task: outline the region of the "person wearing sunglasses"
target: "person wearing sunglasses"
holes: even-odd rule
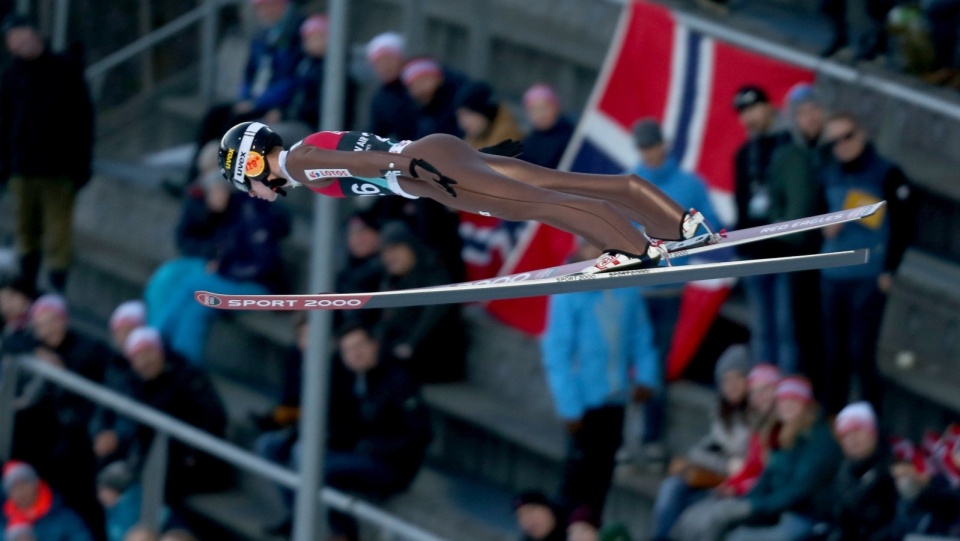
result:
[[[865,247],[872,249],[868,264],[844,269],[825,269],[821,271],[822,317],[824,334],[823,381],[824,405],[830,414],[836,414],[847,402],[851,380],[854,374],[859,378],[863,396],[875,409],[880,406],[881,384],[876,364],[875,353],[886,293],[890,290],[892,279],[912,235],[913,194],[909,181],[901,168],[878,153],[858,118],[849,113],[838,113],[831,116],[824,125],[823,140],[831,154],[820,174],[828,211],[833,212],[883,200],[888,204],[875,215],[856,224],[833,225],[824,229],[823,253]]]

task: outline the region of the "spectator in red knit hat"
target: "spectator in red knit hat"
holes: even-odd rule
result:
[[[942,466],[936,465],[937,459],[933,454],[941,451],[940,446],[930,438],[928,434],[923,445],[917,445],[908,440],[896,438],[891,439],[894,460],[891,470],[900,499],[898,505],[895,526],[895,534],[900,537],[913,533],[931,535],[960,535],[960,490],[952,486],[950,480],[942,471]]]
[[[152,327],[139,327],[130,333],[124,347],[124,353],[135,375],[132,391],[132,398],[221,438],[226,428],[226,412],[222,400],[205,372],[191,365],[184,359],[165,347],[158,331]],[[188,494],[221,487],[225,481],[223,464],[204,453],[178,442],[171,442],[168,453],[166,492],[167,502],[172,505],[178,503]],[[153,436],[151,429],[140,425],[131,444],[130,458],[132,468],[138,469],[149,451]]]
[[[573,134],[574,126],[568,117],[563,114],[558,94],[554,88],[544,83],[537,83],[528,88],[523,95],[523,103],[525,115],[531,129],[523,140],[524,148],[519,158],[525,161],[548,168],[556,168]]]
[[[469,83],[465,76],[444,68],[437,60],[427,57],[418,57],[407,61],[401,73],[401,80],[416,105],[416,128],[413,134],[413,139],[418,139],[434,133],[443,133],[460,136],[461,134],[456,115],[458,93]]]
[[[381,85],[376,91],[370,101],[370,123],[368,131],[398,141],[416,138],[416,107],[401,79],[401,75],[406,59],[404,37],[395,32],[385,32],[374,37],[366,46],[366,58]]]
[[[109,320],[109,329],[114,353],[104,375],[104,385],[120,394],[131,395],[134,376],[129,365],[122,355],[123,346],[128,335],[136,328],[145,324],[146,316],[146,306],[142,300],[137,299],[123,302],[114,309]],[[90,423],[89,433],[93,436],[93,449],[99,465],[104,465],[124,458],[137,427],[136,423],[122,416],[118,416],[114,410],[103,407],[97,407]]]
[[[702,541],[722,538],[727,531],[727,541],[802,539],[812,534],[815,523],[828,517],[831,503],[829,491],[822,490],[834,477],[841,458],[840,450],[813,396],[811,384],[806,378],[795,376],[782,379],[777,387],[775,409],[778,423],[773,431],[768,461],[758,481],[745,497],[721,500],[708,512],[694,516],[691,509],[678,523],[674,533],[678,540]]]
[[[63,505],[60,499],[28,463],[17,461],[8,461],[3,468],[3,488],[8,498],[3,503],[0,518],[0,527],[7,533],[12,525],[14,532],[23,524],[31,525],[36,539],[44,541],[93,541],[89,530],[77,514]]]
[[[830,541],[859,540],[882,540],[891,539],[897,502],[897,491],[889,469],[889,451],[878,435],[877,416],[868,402],[855,402],[840,410],[834,423],[834,431],[844,453],[844,458],[834,482],[834,495],[833,515],[830,522],[832,529],[826,539]]]

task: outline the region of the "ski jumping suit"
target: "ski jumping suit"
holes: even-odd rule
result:
[[[443,134],[430,135],[416,141],[395,142],[372,134],[357,132],[319,132],[309,136],[280,155],[280,164],[286,177],[321,194],[335,197],[394,194],[409,198],[426,197],[458,210],[492,216],[513,221],[534,220],[580,235],[600,249],[644,254],[649,241],[630,221],[642,224],[651,237],[667,240],[680,240],[684,209],[652,184],[636,175],[600,175],[563,172],[538,166],[513,158],[478,152],[456,137]],[[455,182],[436,182],[434,175],[420,168],[419,178],[411,176],[410,159],[423,159]]]

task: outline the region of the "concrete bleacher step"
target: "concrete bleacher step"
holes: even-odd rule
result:
[[[561,481],[563,463],[567,450],[566,434],[552,407],[542,371],[536,339],[513,330],[491,319],[482,309],[472,307],[464,311],[474,342],[468,361],[468,382],[428,385],[423,388],[424,397],[434,416],[435,437],[430,449],[431,460],[447,469],[484,480],[511,492],[532,488],[555,494]],[[651,465],[629,463],[618,466],[605,511],[605,520],[624,522],[639,539],[644,537],[663,472]],[[668,387],[666,446],[671,453],[682,453],[707,431],[716,399],[712,390],[693,383],[677,382]]]

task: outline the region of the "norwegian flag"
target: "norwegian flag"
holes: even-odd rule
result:
[[[641,0],[626,5],[596,87],[560,166],[577,172],[619,173],[633,167],[639,158],[632,139],[632,125],[641,118],[654,117],[660,121],[672,155],[684,169],[695,171],[706,180],[717,215],[726,223],[713,225],[722,228],[735,222],[734,185],[734,155],[747,137],[731,104],[737,89],[746,84],[757,84],[766,90],[771,99],[780,100],[795,83],[813,81],[813,72],[741,49],[698,32],[681,23],[669,9]],[[667,380],[678,378],[696,353],[733,285],[734,280],[715,280],[689,284],[684,291],[673,343],[667,359]]]
[[[575,239],[572,234],[532,221],[512,222],[475,214],[461,213],[460,232],[464,245],[462,253],[468,280],[477,280],[552,267],[562,264],[573,251],[575,246]],[[539,335],[545,330],[547,306],[547,297],[535,297],[492,301],[484,303],[488,312],[503,323],[530,335]]]

